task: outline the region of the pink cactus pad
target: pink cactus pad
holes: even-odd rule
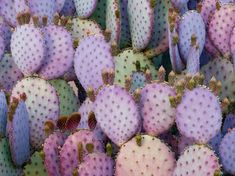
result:
[[[206,143],[216,135],[219,131],[221,127],[222,123],[222,114],[219,100],[211,91],[204,87],[197,87],[190,91],[186,90],[182,98],[181,103],[177,106],[176,111],[176,120],[177,126],[181,134],[189,138],[191,138],[200,143]]]
[[[113,176],[114,174],[114,162],[112,158],[103,153],[93,153],[91,154],[87,154],[89,155],[85,156],[83,163],[79,165],[78,171],[79,175],[87,175],[104,176],[102,175],[109,176]]]
[[[104,132],[115,144],[120,146],[131,138],[136,133],[140,126],[140,116],[138,112],[138,107],[130,94],[124,89],[118,86],[106,86],[101,90],[100,90],[96,98],[95,103],[94,110],[96,117],[97,121],[101,128]]]
[[[133,175],[137,176],[144,175],[161,176],[165,176],[172,175],[173,171],[175,167],[175,162],[174,153],[169,149],[167,145],[162,142],[157,138],[146,135],[141,135],[143,136],[139,136],[141,142],[137,143],[136,139],[134,138],[129,141],[122,146],[118,154],[116,161],[116,169],[115,174],[116,176]]]
[[[94,152],[103,152],[104,150],[103,146],[101,142],[97,140],[93,133],[88,130],[81,130],[69,136],[66,140],[60,152],[60,156],[61,162],[60,161],[61,172],[63,176],[71,176],[74,171],[75,170],[76,170],[79,165],[81,161],[79,161],[79,155],[85,156],[89,153],[88,152],[86,149],[87,144],[93,144],[94,146]],[[83,151],[78,150],[78,145],[80,145],[82,147]]]
[[[128,3],[128,13],[130,26],[132,41],[132,45],[135,51],[136,50],[141,50],[147,47],[148,43],[150,42],[154,25],[154,7],[151,7],[151,0],[140,1],[138,0],[129,0]]]
[[[94,11],[97,5],[97,1],[99,0],[85,0],[87,1],[81,0],[74,0],[74,5],[75,3],[76,10],[78,17],[83,18],[88,18]]]
[[[229,46],[230,42],[231,34],[235,24],[235,5],[233,4],[228,4],[221,6],[222,7],[218,10],[216,10],[210,21],[209,28],[209,36],[212,41],[214,44],[223,55],[231,55],[230,44]]]
[[[75,53],[74,64],[76,74],[83,87],[87,90],[90,86],[96,90],[103,84],[102,77],[101,73],[103,69],[110,68],[114,68],[114,60],[112,55],[111,54],[111,47],[105,40],[103,36],[97,35],[92,35],[94,36],[89,36],[80,42],[78,47]]]
[[[12,36],[11,43],[11,47],[12,55],[16,64],[21,71],[23,73],[26,75],[30,75],[38,71],[42,64],[44,60],[44,44],[45,44],[43,35],[40,29],[39,28],[35,28],[34,25],[24,24],[26,25],[18,26]]]
[[[193,145],[189,147],[188,147],[180,157],[177,162],[177,164],[173,174],[173,176],[180,176],[184,175],[197,176],[211,176],[217,173],[220,173],[220,165],[217,157],[212,150],[202,145]]]
[[[71,36],[69,32],[63,27],[52,25],[50,25],[44,28],[44,35],[45,43],[46,51],[45,49],[46,58],[38,73],[40,77],[42,77],[45,79],[54,79],[62,76],[72,67],[73,61],[74,52],[73,45],[73,41]]]
[[[55,122],[58,118],[60,112],[59,105],[59,99],[56,91],[55,88],[46,81],[40,78],[32,77],[27,77],[18,82],[13,89],[11,99],[14,97],[18,98],[20,94],[25,93],[27,97],[26,101],[25,101],[27,109],[29,114],[30,132],[30,142],[32,147],[38,149],[42,147],[40,146],[44,143],[43,142],[46,137],[44,129],[44,126],[45,122],[50,120]]]
[[[174,89],[165,83],[151,83],[153,84],[148,84],[142,89],[140,102],[141,104],[140,108],[142,119],[143,117],[143,127],[147,134],[156,136],[168,130],[174,124],[176,112],[174,108],[172,108],[169,101],[169,97],[171,96],[175,96],[176,94]]]
[[[67,136],[64,134],[60,132],[56,132],[52,134],[45,140],[43,147],[43,151],[45,155],[44,164],[48,174],[48,176],[61,175],[59,165],[60,167],[60,159],[59,157],[60,147],[62,147],[65,141]]]

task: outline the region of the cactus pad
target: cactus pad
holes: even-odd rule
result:
[[[0,91],[0,136],[4,137],[6,134],[7,117],[8,108],[7,103],[6,97],[4,92],[2,91]]]
[[[93,13],[95,9],[97,4],[97,0],[85,0],[87,1],[79,0],[74,0],[74,2],[76,9],[77,14],[79,18],[88,18]]]

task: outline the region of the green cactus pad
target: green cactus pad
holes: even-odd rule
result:
[[[139,61],[141,67],[141,71],[145,71],[146,68],[150,70],[154,79],[156,79],[157,75],[157,72],[155,68],[150,59],[147,58],[144,54],[140,52],[138,53],[133,53],[135,52],[131,49],[127,49],[125,50],[115,57],[115,83],[121,86],[124,86],[125,82],[125,78],[132,75],[133,73],[137,71],[136,66],[136,62]]]
[[[0,175],[3,176],[21,176],[22,174],[22,170],[20,168],[16,168],[13,163],[12,160],[10,151],[8,143],[8,141],[4,138],[5,139],[1,139],[0,144]]]
[[[43,159],[40,153],[38,152],[36,152],[31,156],[30,163],[25,166],[24,171],[24,175],[27,176],[48,176],[48,173],[47,175],[46,170],[44,166]]]
[[[91,17],[89,18],[94,20],[101,25],[102,29],[105,29],[106,27],[106,7],[107,1],[105,0],[98,0],[97,5],[95,10],[91,16]]]
[[[72,113],[77,111],[78,109],[79,103],[78,99],[73,90],[67,82],[61,79],[56,79],[58,80],[51,80],[50,82],[56,90],[59,97],[60,105],[60,116],[67,115],[71,114]]]

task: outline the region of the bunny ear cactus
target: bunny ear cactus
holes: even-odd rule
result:
[[[127,8],[130,26],[131,35],[132,41],[132,46],[134,50],[138,50],[138,51],[146,48],[149,43],[151,39],[152,33],[154,26],[154,12],[155,0],[148,0],[144,1],[141,3],[137,0],[129,0]]]
[[[212,150],[211,151],[208,147],[201,145],[193,145],[189,147],[184,151],[184,152],[179,158],[177,162],[176,167],[174,171],[173,176],[177,176],[190,174],[190,175],[194,176],[198,176],[198,175],[202,176],[213,175],[221,174],[220,167],[220,165],[217,157]]]
[[[27,162],[30,157],[30,141],[29,136],[30,138],[29,129],[29,116],[25,103],[26,98],[27,98],[25,94],[22,94],[20,100],[14,98],[12,103],[10,104],[9,109],[8,116],[7,129],[7,133],[9,140],[11,154],[13,161],[17,166],[21,166],[26,162]]]
[[[9,173],[12,176],[19,176],[23,174],[22,171],[22,169],[18,168],[15,167],[12,161],[11,155],[7,139],[6,138],[2,138],[0,141],[0,168],[1,168],[0,172],[1,176],[9,176]]]
[[[235,128],[233,128],[225,135],[221,142],[219,150],[220,152],[221,161],[224,169],[227,173],[234,175],[235,173],[235,162],[234,164],[235,155],[234,151],[235,147],[234,145],[235,141]]]
[[[145,135],[138,135],[123,145],[120,150],[117,156],[116,163],[115,176],[132,175],[172,175],[175,167],[174,153],[169,149],[167,145],[162,142],[157,138],[151,136]]]
[[[91,131],[87,130],[79,130],[81,131],[76,132],[68,137],[65,142],[61,149],[60,154],[60,164],[61,172],[63,176],[71,176],[77,169],[82,162],[83,161],[83,157],[85,156],[92,151],[97,152],[103,152],[104,149],[102,144],[101,141],[97,140],[95,136]]]
[[[14,97],[19,98],[20,94],[25,93],[27,97],[26,101],[25,102],[29,115],[30,131],[30,142],[31,146],[35,149],[39,149],[43,143],[43,142],[46,137],[44,129],[44,123],[49,120],[54,121],[56,121],[58,117],[60,112],[59,103],[59,99],[56,90],[51,84],[44,80],[40,78],[34,77],[27,77],[18,82],[15,86],[12,91],[11,99]]]
[[[10,54],[5,54],[0,62],[0,78],[0,83],[5,91],[9,92],[11,91],[13,87],[17,82],[18,81],[23,78],[23,74],[22,73],[15,63],[14,60]]]
[[[11,42],[11,48],[12,54],[14,61],[23,74],[27,75],[31,75],[37,72],[40,68],[44,61],[44,45],[45,47],[44,37],[41,31],[38,27],[36,27],[38,23],[38,19],[36,16],[34,19],[35,25],[33,24],[28,24],[30,19],[30,14],[25,15],[27,16],[23,15],[18,16],[18,21],[20,25],[16,28],[12,35]],[[23,21],[27,23],[25,25]]]
[[[48,175],[44,166],[44,161],[43,161],[44,156],[42,156],[42,152],[35,152],[31,157],[30,161],[31,162],[26,165],[25,164],[24,171],[24,175],[27,176],[48,176]]]

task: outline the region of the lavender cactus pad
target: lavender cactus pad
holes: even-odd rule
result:
[[[6,134],[7,117],[8,108],[5,94],[3,91],[2,91],[0,91],[0,134],[1,136],[5,136]]]
[[[103,152],[104,149],[101,142],[98,140],[96,138],[93,133],[88,130],[81,130],[69,136],[66,140],[60,152],[60,156],[61,160],[60,164],[61,170],[63,176],[71,176],[74,171],[79,165],[81,161],[79,161],[79,156],[86,156],[88,153],[88,151],[84,149],[86,149],[86,145],[89,144],[93,144],[94,146],[94,152]],[[78,150],[79,147],[77,146],[81,146],[83,151]]]
[[[234,175],[235,173],[235,161],[234,163],[235,158],[235,154],[234,149],[235,151],[235,144],[234,146],[235,140],[235,128],[232,129],[232,130],[225,135],[221,142],[219,150],[220,152],[221,161],[223,165],[224,170],[228,173]]]
[[[86,90],[90,87],[94,88],[96,90],[103,84],[102,80],[102,76],[101,74],[103,69],[114,68],[113,58],[111,54],[111,47],[105,40],[103,36],[97,35],[92,35],[94,36],[89,36],[85,38],[85,39],[81,41],[76,51],[74,61],[74,65],[76,74],[82,85]]]
[[[18,98],[20,94],[25,93],[27,97],[27,100],[25,101],[27,109],[29,114],[30,130],[30,142],[32,146],[32,147],[37,149],[40,148],[43,143],[44,139],[46,138],[44,130],[44,123],[49,120],[54,121],[56,121],[59,115],[60,110],[59,109],[59,99],[56,91],[55,88],[46,81],[40,78],[32,77],[27,77],[18,82],[15,86],[12,91],[12,97],[10,98],[14,97]]]
[[[4,89],[8,92],[10,92],[17,81],[23,78],[23,74],[22,73],[17,66],[14,61],[11,55],[9,54],[5,54],[0,62],[0,85],[2,85]]]
[[[235,115],[230,113],[231,114],[226,115],[223,125],[222,130],[223,134],[225,134],[231,129],[235,128]]]
[[[147,84],[142,90],[140,103],[141,103],[140,109],[143,120],[143,127],[147,134],[156,136],[168,130],[174,124],[176,112],[174,108],[172,108],[168,98],[171,96],[175,96],[176,94],[174,89],[165,83],[153,83],[151,84]]]
[[[219,131],[222,124],[222,114],[220,106],[220,103],[218,99],[211,91],[206,88],[202,87],[196,87],[192,91],[186,90],[182,98],[181,103],[177,106],[176,113],[176,120],[177,126],[180,132],[186,137],[191,138],[200,143],[206,143],[216,135]]]
[[[65,0],[64,5],[61,11],[61,14],[67,16],[73,16],[76,11],[75,5],[73,0]]]
[[[95,101],[94,110],[96,117],[97,121],[101,128],[108,137],[117,145],[121,145],[129,140],[136,133],[140,126],[140,117],[138,112],[138,108],[135,102],[130,94],[124,89],[118,86],[112,85],[114,86],[106,86],[101,89],[98,94]]]
[[[5,51],[5,46],[6,48],[4,38],[1,36],[0,37],[0,62]]]
[[[43,147],[43,151],[45,155],[45,157],[44,164],[48,174],[48,176],[59,175],[61,175],[60,168],[59,169],[60,164],[60,160],[59,155],[60,147],[62,147],[65,141],[67,136],[64,134],[60,132],[55,132],[49,136],[45,141]]]
[[[68,69],[72,67],[73,61],[74,52],[73,45],[73,41],[71,36],[69,32],[63,27],[55,26],[56,25],[51,25],[44,28],[44,31],[45,44],[46,49],[45,53],[46,58],[41,67],[38,74],[42,77],[46,79],[55,79],[59,77],[64,75],[68,70]]]
[[[12,0],[1,0],[0,7],[0,15],[4,17],[5,21],[10,25],[14,27],[15,27],[17,22],[16,21],[16,12],[14,6],[14,1]]]

